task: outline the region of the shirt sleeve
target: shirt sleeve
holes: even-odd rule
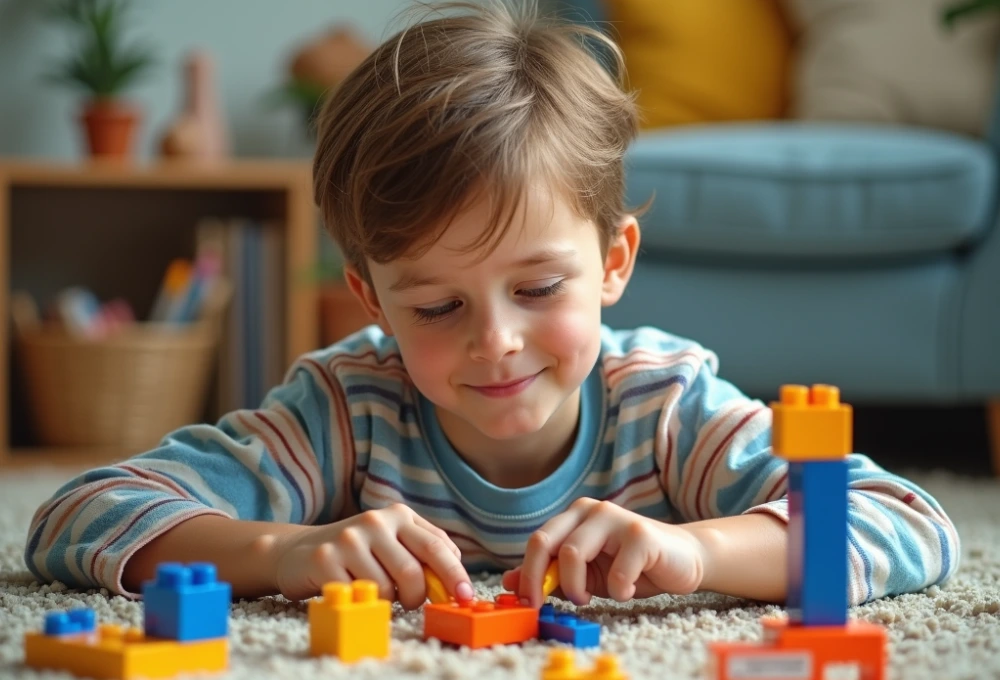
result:
[[[235,519],[304,524],[337,515],[348,501],[352,441],[343,393],[318,357],[305,356],[291,368],[284,383],[271,391],[259,409],[232,411],[215,424],[192,425],[168,434],[155,449],[116,464],[91,470],[66,483],[37,510],[30,524],[24,560],[35,577],[47,582],[57,580],[76,588],[102,587],[132,597],[137,595],[125,591],[120,580],[125,562],[140,548],[175,525],[198,515],[219,515]]]
[[[712,362],[703,363],[676,401],[666,401],[655,447],[661,482],[673,505],[687,522],[748,513],[767,513],[787,523],[787,462],[773,455],[770,447],[772,411],[763,403],[745,396],[731,384],[716,376]],[[857,453],[848,456],[848,525],[849,600],[852,605],[894,594],[913,592],[945,581],[958,569],[959,537],[952,522],[932,495],[906,479],[883,470],[868,457]]]

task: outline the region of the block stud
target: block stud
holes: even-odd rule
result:
[[[840,404],[840,395],[839,388],[829,385],[814,385],[810,393],[810,399],[811,403],[818,406],[835,407]]]
[[[370,602],[375,602],[378,598],[378,586],[374,581],[366,580],[356,580],[352,583],[353,601],[357,603]]]
[[[576,668],[575,664],[574,653],[568,649],[552,649],[549,654],[546,666],[543,669],[543,680],[560,680],[580,677]]]
[[[192,572],[179,563],[163,563],[157,566],[156,581],[157,586],[164,588],[177,589],[184,586],[190,585],[192,580]]]
[[[789,406],[805,406],[809,400],[809,388],[803,385],[783,385],[780,389],[780,400],[781,404]]]
[[[190,565],[192,580],[193,585],[207,585],[215,583],[217,579],[217,573],[215,565],[210,563],[194,563]]]
[[[322,594],[324,603],[330,606],[343,606],[349,604],[352,600],[352,589],[349,585],[338,582],[329,582],[323,585]]]

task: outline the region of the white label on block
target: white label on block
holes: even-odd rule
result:
[[[805,652],[777,653],[769,654],[757,654],[743,657],[737,656],[731,656],[728,660],[727,669],[729,678],[738,679],[799,680],[808,680],[811,676],[811,656]]]

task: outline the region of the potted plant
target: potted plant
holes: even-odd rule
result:
[[[1000,10],[1000,0],[962,0],[947,7],[944,12],[943,17],[946,24],[950,26],[954,24],[958,19],[966,17],[968,15],[973,15],[985,10]]]
[[[74,48],[55,68],[50,75],[54,81],[79,88],[87,94],[81,117],[90,154],[96,157],[122,158],[130,155],[141,116],[139,109],[125,100],[122,95],[155,63],[152,51],[145,47],[125,44],[124,37],[128,0],[61,0],[52,7],[52,15],[70,27],[74,34]]]
[[[318,286],[319,296],[320,340],[323,346],[328,346],[373,323],[367,312],[345,283],[343,269],[343,260],[331,242],[327,241],[328,247],[320,254],[315,268],[311,274],[309,283]]]

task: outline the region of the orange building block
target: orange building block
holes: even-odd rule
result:
[[[602,654],[596,657],[594,666],[589,670],[576,667],[573,650],[567,649],[552,649],[549,655],[547,665],[542,669],[541,680],[628,680],[628,676],[621,668],[616,656],[609,654]]]
[[[438,639],[446,643],[467,646],[474,649],[500,644],[520,643],[537,637],[539,630],[539,611],[533,608],[520,605],[518,597],[510,592],[498,596],[495,602],[473,600],[467,603],[429,604],[424,606],[424,637]]]
[[[389,601],[378,598],[378,588],[376,583],[366,580],[356,580],[351,584],[331,582],[324,585],[321,598],[310,600],[308,609],[310,640],[310,652],[311,656],[334,655],[347,664],[366,657],[385,658],[389,655],[391,629],[391,605]]]
[[[747,678],[767,678],[771,680],[822,680],[829,677],[854,677],[864,680],[883,680],[887,658],[885,630],[879,626],[865,622],[853,621],[844,626],[803,626],[791,625],[783,619],[765,618],[762,622],[764,635],[762,643],[712,643],[709,649],[710,657],[707,677],[713,680],[741,680]]]
[[[840,402],[839,388],[828,385],[815,385],[810,388],[800,385],[783,385],[780,391],[780,402],[772,402],[771,409],[773,414],[772,433],[772,449],[774,455],[790,461],[828,460],[842,459],[852,451],[852,408]]]
[[[171,678],[184,673],[225,671],[228,666],[228,643],[226,639],[218,639],[184,642],[145,637],[141,629],[125,629],[112,625],[100,625],[96,633],[59,636],[33,632],[25,634],[25,664],[31,668],[67,671],[75,675],[108,680],[130,680],[134,678]]]

